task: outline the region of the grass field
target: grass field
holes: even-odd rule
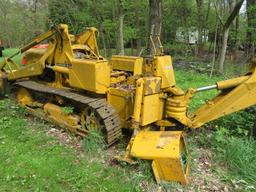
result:
[[[189,147],[192,157],[191,184],[185,187],[183,187],[175,183],[164,183],[160,185],[155,184],[153,176],[150,168],[150,164],[141,162],[135,166],[130,166],[113,163],[114,155],[125,148],[125,142],[123,141],[109,150],[103,150],[94,139],[90,139],[85,142],[81,142],[72,136],[66,135],[64,140],[59,136],[61,132],[56,135],[50,133],[54,126],[39,119],[31,118],[23,108],[19,107],[16,103],[9,99],[0,100],[0,191],[82,191],[89,192],[98,191],[102,192],[109,191],[131,192],[135,191],[160,191],[209,191],[214,188],[217,191],[224,191],[227,189],[230,191],[253,191],[256,186],[253,185],[256,181],[254,174],[256,163],[256,142],[241,138],[231,137],[227,137],[227,130],[222,128],[215,132],[204,129],[192,132],[189,136]],[[196,88],[213,84],[222,78],[216,77],[211,79],[205,74],[199,74],[193,71],[176,70],[176,74],[177,84],[181,86],[185,90],[190,87]],[[213,97],[218,92],[214,91],[197,94],[191,104],[192,111],[202,105],[206,99]],[[15,52],[15,48],[11,50],[6,50],[5,55],[9,55]]]
[[[132,179],[125,173],[125,169],[119,169],[107,166],[99,162],[90,160],[81,155],[77,154],[76,150],[70,146],[63,145],[55,137],[49,136],[46,133],[51,126],[39,120],[36,121],[27,119],[26,114],[23,109],[18,106],[8,99],[0,101],[0,165],[1,169],[0,174],[0,191],[96,191],[134,191],[135,187],[132,183]]]

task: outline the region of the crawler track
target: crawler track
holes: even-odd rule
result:
[[[23,87],[33,94],[37,94],[44,95],[46,99],[49,95],[54,96],[54,95],[62,98],[69,103],[74,103],[78,106],[83,107],[88,107],[92,108],[96,116],[100,123],[101,129],[103,129],[103,132],[106,139],[107,145],[109,146],[113,144],[120,138],[121,134],[121,125],[119,117],[115,110],[111,105],[107,103],[106,99],[81,95],[81,94],[67,90],[54,88],[35,81],[28,80],[26,81],[20,81],[13,84],[13,88],[15,89]],[[77,129],[76,132],[77,134],[83,136],[87,134],[82,130]]]

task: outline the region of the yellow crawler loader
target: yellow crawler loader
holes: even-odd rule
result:
[[[252,66],[249,72],[243,76],[236,78],[215,83],[215,85],[184,91],[176,85],[171,56],[165,55],[158,35],[151,35],[150,40],[154,51],[152,55],[143,57],[123,56],[113,56],[109,61],[100,55],[96,40],[97,29],[91,28],[77,36],[69,34],[67,25],[62,24],[51,28],[45,33],[37,37],[23,47],[14,55],[5,59],[0,65],[1,72],[0,79],[1,94],[5,95],[8,85],[19,103],[24,106],[33,114],[44,118],[68,129],[73,133],[79,136],[85,136],[92,130],[101,130],[109,147],[121,137],[123,127],[132,130],[133,134],[124,154],[120,159],[130,162],[137,158],[152,161],[153,172],[157,182],[166,181],[175,181],[186,185],[189,180],[189,170],[190,158],[186,147],[185,128],[197,128],[210,121],[256,104],[256,61],[252,61]],[[189,102],[197,92],[218,88],[219,93],[216,97],[206,103],[193,114],[188,113]],[[12,58],[19,54],[24,54],[27,64],[23,66],[14,62]],[[36,49],[32,47],[46,41],[48,44],[47,48]],[[72,107],[72,113],[63,112],[63,107]]]

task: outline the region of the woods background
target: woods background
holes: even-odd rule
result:
[[[146,47],[149,29],[148,24],[148,18],[149,0],[143,0],[50,0],[1,0],[0,5],[0,37],[3,41],[6,47],[15,47],[23,44],[36,35],[46,30],[52,24],[64,23],[68,24],[72,33],[77,34],[81,32],[87,27],[94,26],[98,28],[100,33],[100,37],[99,41],[103,56],[109,56],[113,54],[120,54],[139,55],[144,47]],[[212,63],[219,63],[214,67],[222,74],[225,70],[225,58],[234,63],[242,65],[247,62],[254,52],[256,39],[255,35],[256,25],[256,0],[216,0],[212,1],[208,0],[186,0],[182,1],[174,0],[164,0],[161,2],[162,10],[162,15],[161,38],[165,48],[166,52],[174,56],[186,57],[191,56],[203,59],[207,58]]]

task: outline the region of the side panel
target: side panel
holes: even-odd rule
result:
[[[152,123],[162,119],[163,109],[163,107],[164,103],[162,98],[161,100],[161,94],[156,94],[152,95],[144,96],[143,100],[142,111],[141,125],[144,126]]]
[[[109,65],[107,61],[90,61],[75,59],[72,64],[72,69],[71,67],[69,76],[70,82],[70,86],[86,90],[100,94],[104,94],[107,92],[108,88],[110,85],[110,69]]]
[[[128,120],[131,118],[133,110],[132,95],[131,96],[132,91],[127,90],[123,90],[116,88],[111,88],[108,93],[108,101],[116,110],[121,120],[122,127],[128,128]]]
[[[113,69],[126,71],[133,72],[134,75],[137,75],[142,74],[142,69],[143,59],[142,57],[124,56],[116,56],[116,55],[111,58],[110,63],[111,64]]]

